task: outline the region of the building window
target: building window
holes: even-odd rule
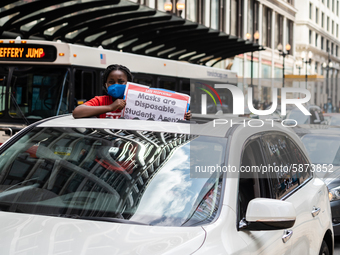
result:
[[[309,19],[312,19],[312,5],[313,4],[309,3]]]
[[[309,30],[309,44],[312,44],[312,32],[313,31]]]
[[[287,0],[287,1],[289,4],[294,5],[294,1],[292,0]]]
[[[293,27],[293,21],[292,21],[288,19],[287,20],[287,30],[286,28],[287,36],[287,41],[291,46],[291,47],[293,50],[292,44],[293,46],[293,34],[294,36]],[[292,51],[291,49],[290,54],[292,54]]]
[[[248,17],[247,19],[248,23],[247,25],[248,29],[247,33],[250,33],[253,38],[254,33],[259,30],[259,14],[258,16],[259,10],[259,5],[258,1],[252,0],[248,0]]]
[[[186,0],[186,4],[185,8],[186,12],[186,19],[187,19],[194,22],[198,22],[198,4],[196,0]]]
[[[337,23],[336,28],[336,37],[338,37],[338,36],[339,32],[338,34],[339,30],[339,25]]]
[[[338,57],[338,45],[336,45],[336,57]]]
[[[275,15],[275,40],[274,42],[275,48],[280,44],[284,45],[283,44],[283,16],[277,13]]]
[[[324,14],[322,11],[321,16],[321,26],[323,29],[324,25]]]
[[[336,13],[338,17],[339,15],[339,1],[337,1]]]
[[[316,8],[315,15],[315,21],[318,25],[319,19],[319,10],[320,9]]]
[[[328,53],[329,49],[329,40],[326,40],[326,50]]]
[[[334,43],[331,43],[331,53],[333,56],[334,52]]]
[[[324,50],[324,37],[321,37],[321,50]]]
[[[219,4],[219,0],[211,0],[210,4],[210,27],[214,29],[219,30],[220,28],[220,23],[219,25],[220,17],[219,13],[220,14],[219,10],[220,8]]]
[[[334,0],[332,0],[332,11],[334,14],[335,10],[335,4]]]
[[[334,36],[334,21],[332,21],[332,33]]]
[[[315,45],[317,48],[318,44],[318,34],[316,32],[315,37]]]
[[[263,7],[263,11],[262,30],[262,44],[268,47],[271,47],[271,30],[272,21],[271,23],[272,17],[272,10],[264,6]]]
[[[327,6],[329,9],[330,5],[330,0],[327,0]]]
[[[328,16],[327,18],[327,22],[326,27],[327,25],[327,31],[329,31],[329,22],[330,20]]]
[[[318,73],[318,69],[319,63],[317,62],[315,62],[315,73],[317,74]]]
[[[230,3],[230,31],[231,35],[234,35],[239,37],[243,37],[243,30],[242,28],[243,24],[242,18],[243,16],[243,11],[242,13],[243,7],[243,1],[233,0],[231,0]]]

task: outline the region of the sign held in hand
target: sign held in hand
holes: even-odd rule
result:
[[[185,94],[179,93],[172,91],[154,88],[129,82],[126,87],[125,94],[126,105],[123,111],[123,115],[125,118],[132,119],[136,117],[140,119],[147,119],[151,118],[157,121],[167,120],[173,122],[184,119],[185,113],[187,112],[190,102],[190,96]]]

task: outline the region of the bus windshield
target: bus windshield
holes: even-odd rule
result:
[[[6,67],[0,67],[0,116],[3,116],[4,114],[5,107],[5,103],[6,85],[6,81],[8,73],[8,68]]]
[[[14,118],[41,119],[57,115],[68,113],[69,94],[68,83],[69,85],[67,68],[58,67],[34,66],[15,66],[11,78],[11,82],[9,94],[9,115]],[[4,98],[1,98],[0,106],[4,104]]]

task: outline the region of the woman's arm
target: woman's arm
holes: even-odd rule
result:
[[[117,109],[121,110],[125,107],[126,103],[125,100],[121,99],[116,99],[112,104],[108,105],[96,106],[80,105],[75,108],[72,114],[74,118],[80,118],[96,116],[108,112],[116,111]]]

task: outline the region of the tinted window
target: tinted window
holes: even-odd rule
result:
[[[75,73],[74,77],[75,89],[75,99],[77,100],[81,100],[85,99],[87,101],[94,97],[95,95],[95,73],[93,72],[80,70],[76,70]]]
[[[264,158],[262,152],[259,138],[251,141],[246,145],[242,155],[241,168],[239,183],[239,198],[238,219],[240,220],[244,218],[246,214],[247,206],[250,201],[255,198],[260,197],[270,198],[271,197],[269,185],[270,185],[268,177],[270,177],[266,174],[262,174],[257,172],[247,172],[248,168],[249,170],[253,167],[258,166],[265,165]]]
[[[163,88],[168,90],[177,91],[176,84],[176,80],[173,78],[169,78],[161,77],[163,78],[159,78],[158,83],[158,88]]]
[[[148,75],[145,75],[135,74],[133,78],[133,82],[139,84],[148,86],[153,87],[153,77]]]
[[[312,174],[310,170],[310,164],[306,157],[299,147],[291,140],[289,139],[288,141],[290,149],[290,154],[292,161],[293,164],[297,164],[297,176],[299,179],[299,184],[301,184],[312,176]],[[303,169],[302,167],[303,165]]]
[[[309,172],[309,171],[304,164],[306,163],[305,158],[302,152],[289,140],[287,136],[278,133],[274,133],[263,136],[263,141],[267,156],[268,162],[268,169],[271,175],[272,184],[273,192],[273,198],[280,199],[286,195],[295,188],[306,179],[306,171]],[[302,166],[301,173],[299,171],[300,166],[301,168]]]

